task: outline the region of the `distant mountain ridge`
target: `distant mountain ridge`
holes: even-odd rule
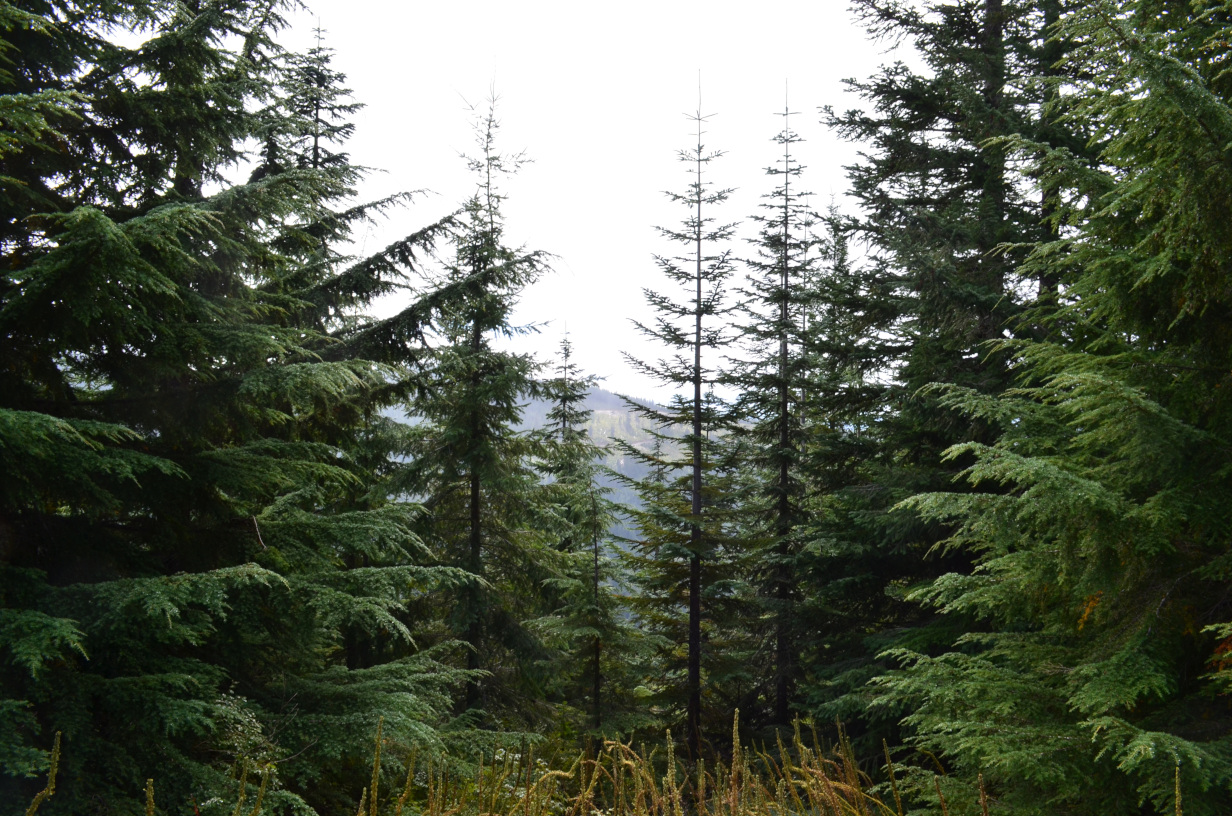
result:
[[[620,440],[642,451],[650,451],[654,444],[652,432],[658,429],[655,423],[631,409],[623,396],[595,387],[588,394],[583,406],[592,412],[585,429],[592,441],[602,446],[610,446],[602,464],[625,478],[640,479],[648,475],[648,468],[643,462],[627,455],[611,444],[611,440]],[[544,399],[534,399],[527,403],[519,429],[524,430],[541,429],[547,427],[552,404]],[[610,499],[627,506],[636,506],[640,502],[632,489],[611,477],[603,479],[605,485],[611,489]],[[633,398],[639,403],[656,408],[660,407],[651,401]]]
[[[649,432],[655,428],[654,424],[628,407],[625,397],[603,389],[596,388],[589,391],[583,406],[592,413],[586,429],[592,440],[601,445],[613,438],[622,440],[639,447],[648,446],[654,442]],[[541,429],[547,427],[552,404],[544,399],[533,399],[527,403],[518,430]],[[650,401],[630,398],[641,404],[657,408],[656,404]]]
[[[660,429],[653,422],[629,407],[624,397],[601,388],[594,388],[586,395],[585,408],[591,412],[586,431],[595,444],[608,447],[603,463],[611,471],[626,478],[639,479],[649,476],[649,469],[645,463],[627,454],[611,444],[611,440],[620,440],[642,451],[650,451],[654,445],[653,431]],[[531,399],[522,415],[519,430],[534,430],[546,428],[553,404],[543,399]],[[638,507],[641,501],[631,487],[614,477],[606,476],[601,481],[611,492],[608,498],[627,507]],[[660,408],[656,402],[634,398],[637,402],[653,408]],[[628,535],[628,531],[618,524],[612,532],[616,535]],[[669,429],[668,436],[675,435]]]
[[[602,463],[611,471],[629,479],[641,479],[648,475],[649,469],[643,462],[624,453],[611,443],[615,440],[623,441],[641,451],[649,452],[654,444],[653,431],[659,430],[655,423],[631,409],[622,395],[596,387],[587,394],[583,407],[592,412],[585,429],[593,442],[608,449]],[[521,431],[542,429],[548,427],[548,415],[552,408],[552,402],[536,397],[525,404],[521,421],[515,428]],[[604,475],[602,484],[610,489],[609,499],[625,506],[640,506],[640,501],[633,490],[618,479]],[[419,418],[395,409],[387,409],[384,414],[398,421],[417,425]],[[640,404],[656,408],[662,407],[651,401],[632,398]],[[619,527],[612,532],[624,535],[624,530]],[[667,436],[684,435],[668,430]]]

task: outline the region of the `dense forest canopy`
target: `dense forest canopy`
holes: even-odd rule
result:
[[[858,106],[767,118],[774,155],[757,212],[732,212],[723,146],[700,108],[666,196],[680,220],[653,227],[662,244],[639,330],[660,352],[629,361],[674,395],[661,404],[609,395],[566,338],[551,360],[510,349],[516,302],[553,268],[550,254],[507,237],[509,181],[526,160],[503,145],[495,100],[473,111],[472,194],[422,223],[407,224],[408,192],[365,202],[347,145],[363,117],[324,33],[302,54],[279,45],[294,4],[283,0],[0,0],[0,813],[463,813],[805,813],[1219,814],[1232,810],[1232,13],[1227,0],[852,0],[851,15],[870,37],[914,54],[849,83]],[[815,210],[796,126],[808,116],[859,147],[846,204]],[[354,238],[379,218],[406,228],[377,252]],[[618,239],[596,225],[596,248]]]

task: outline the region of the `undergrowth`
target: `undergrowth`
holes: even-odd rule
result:
[[[822,751],[817,740],[807,745],[797,726],[790,745],[779,742],[774,751],[741,749],[738,739],[730,761],[698,762],[692,769],[674,753],[670,732],[661,750],[609,740],[578,755],[568,768],[553,768],[529,748],[520,752],[500,749],[465,775],[443,761],[418,761],[414,754],[406,759],[406,776],[400,790],[380,790],[383,738],[378,724],[371,784],[362,791],[355,816],[804,816],[905,816],[892,761],[886,751],[887,790],[893,805],[875,795],[843,738],[831,751]],[[270,813],[265,796],[274,768],[259,768],[260,782],[250,786],[248,765],[239,762],[238,795],[230,816],[262,816]],[[32,801],[25,816],[34,816],[40,805],[54,794],[61,739],[56,734],[47,785]],[[145,816],[157,816],[153,779],[149,779],[145,791]],[[980,779],[979,812],[989,816],[989,802]],[[950,809],[938,785],[939,816],[949,816]],[[1175,815],[1183,816],[1178,773]],[[249,787],[255,787],[252,803],[248,803]]]

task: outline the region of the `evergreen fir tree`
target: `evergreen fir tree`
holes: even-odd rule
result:
[[[949,798],[974,800],[974,777],[982,770],[995,798],[1022,813],[1173,812],[1179,784],[1185,813],[1223,813],[1232,803],[1228,753],[1232,740],[1232,714],[1225,699],[1227,672],[1228,483],[1226,468],[1229,354],[1229,166],[1226,147],[1232,137],[1232,85],[1215,52],[1225,53],[1231,21],[1220,4],[1106,2],[1072,9],[1062,17],[1060,35],[1073,46],[1062,73],[1070,94],[1067,114],[1104,137],[1096,162],[1027,138],[1014,141],[1063,229],[1036,245],[1020,273],[1026,280],[1055,281],[1055,297],[1040,319],[1044,339],[1003,342],[1019,373],[1019,389],[996,398],[956,386],[937,391],[947,404],[999,430],[994,441],[956,446],[950,455],[968,457],[970,493],[937,492],[911,500],[920,513],[956,526],[946,546],[971,554],[975,573],[943,575],[915,593],[949,617],[982,621],[943,654],[897,653],[907,667],[882,681],[891,701],[910,707],[913,741],[955,770],[946,787]]]
[[[647,639],[640,669],[650,723],[658,734],[665,725],[677,735],[682,719],[688,725],[690,650],[690,592],[692,585],[694,519],[691,514],[692,453],[686,429],[677,424],[657,433],[650,451],[618,442],[625,456],[638,460],[649,473],[643,480],[626,479],[639,501],[627,511],[637,537],[628,541],[623,555],[634,591],[628,599],[636,624]],[[741,494],[742,460],[729,435],[708,434],[703,440],[703,551],[700,560],[700,672],[704,684],[699,694],[697,745],[717,749],[728,748],[733,712],[756,708],[760,674],[750,660],[756,649],[747,622],[757,617],[758,610],[746,577],[750,569],[735,504]],[[727,429],[731,409],[708,394],[702,405],[704,426]],[[661,422],[664,411],[654,411]]]
[[[1002,392],[1011,382],[1006,357],[988,344],[1023,324],[1012,321],[1035,294],[1015,285],[1010,272],[1025,254],[1024,244],[1039,239],[1040,200],[1009,181],[1004,138],[1016,132],[1043,136],[1043,86],[1036,82],[1045,48],[1047,14],[1033,3],[997,0],[925,3],[919,6],[880,0],[860,0],[855,9],[874,36],[911,42],[926,64],[920,74],[899,63],[852,87],[871,104],[871,112],[828,113],[829,122],[843,136],[870,146],[848,175],[863,213],[850,224],[852,238],[869,244],[856,312],[867,341],[862,344],[831,337],[824,344],[856,351],[863,385],[843,386],[834,378],[829,398],[844,419],[843,399],[858,398],[859,426],[873,430],[875,455],[857,464],[848,458],[854,437],[832,422],[815,461],[828,480],[835,510],[816,532],[819,552],[838,569],[821,571],[818,596],[835,600],[839,635],[849,648],[853,631],[866,642],[854,651],[829,649],[833,666],[817,665],[810,695],[825,718],[861,712],[868,697],[863,681],[887,666],[874,656],[897,638],[921,650],[942,648],[961,632],[960,625],[904,601],[902,589],[945,572],[969,570],[966,554],[935,548],[948,533],[947,526],[895,505],[913,493],[947,487],[965,463],[943,458],[952,443],[990,439],[991,428],[944,405],[927,386],[935,382],[955,383],[988,395]],[[852,730],[858,738],[872,721],[862,717]],[[869,733],[875,744],[892,733]],[[833,682],[839,667],[846,680]]]
[[[535,436],[517,430],[526,397],[533,392],[538,365],[530,356],[496,349],[496,340],[519,331],[509,320],[517,295],[546,269],[544,254],[506,247],[501,204],[505,197],[497,182],[524,162],[521,156],[499,153],[495,144],[499,126],[493,102],[475,124],[479,154],[467,162],[478,178],[477,192],[464,204],[453,238],[454,258],[445,271],[445,284],[459,287],[465,296],[444,313],[431,363],[409,410],[421,418],[410,449],[414,459],[401,486],[410,495],[422,496],[431,516],[424,531],[440,560],[478,578],[455,595],[447,629],[467,645],[467,670],[488,673],[487,679],[473,673],[457,710],[529,725],[542,715],[543,677],[535,673],[545,657],[543,645],[525,623],[541,613],[541,585],[559,570],[553,547],[534,521],[542,492],[533,462],[543,454]]]
[[[703,363],[703,353],[717,349],[723,340],[724,326],[707,323],[731,310],[724,303],[724,283],[733,271],[731,252],[724,244],[731,238],[734,226],[717,222],[709,211],[727,198],[730,190],[714,188],[705,175],[708,165],[722,153],[708,152],[703,142],[705,117],[699,110],[692,118],[696,125],[696,146],[678,153],[681,161],[688,165],[691,180],[685,193],[668,193],[669,199],[687,208],[688,215],[678,229],[659,228],[664,237],[683,246],[682,256],[658,256],[657,263],[669,282],[684,289],[685,301],[648,289],[645,297],[657,314],[654,324],[635,323],[639,331],[663,344],[672,356],[653,363],[628,358],[635,368],[670,387],[689,389],[690,396],[675,395],[670,409],[660,410],[630,401],[629,406],[666,429],[678,425],[690,429],[682,442],[689,450],[684,460],[650,464],[688,468],[687,511],[679,507],[668,491],[651,484],[642,497],[650,509],[637,516],[649,525],[641,532],[648,541],[639,546],[655,551],[655,558],[686,563],[685,596],[687,627],[683,641],[688,655],[684,681],[685,739],[690,757],[698,757],[701,735],[703,622],[703,598],[706,593],[705,563],[718,551],[718,528],[707,519],[705,478],[707,437],[720,426],[722,413],[703,399],[708,386],[719,378],[714,363]],[[674,541],[662,553],[653,541],[660,531],[677,530],[682,521],[687,539]],[[669,605],[676,602],[670,590],[665,597]],[[664,564],[665,575],[677,566]]]
[[[807,332],[809,312],[815,307],[812,228],[817,218],[806,208],[807,192],[797,188],[802,170],[791,150],[801,139],[790,127],[790,111],[783,110],[784,126],[774,140],[782,149],[782,160],[765,171],[776,183],[774,190],[764,196],[763,214],[753,217],[759,228],[756,258],[748,262],[749,273],[740,329],[747,356],[738,361],[730,382],[740,389],[736,407],[743,422],[735,430],[746,438],[747,464],[752,469],[753,490],[744,499],[742,511],[750,516],[747,534],[754,541],[761,598],[770,630],[761,634],[774,658],[768,693],[771,702],[768,722],[783,727],[791,723],[801,635],[809,629],[800,606],[801,555],[807,523],[805,504],[806,486],[800,466],[807,439],[801,402],[810,388]],[[755,712],[744,709],[747,723]]]
[[[893,273],[874,259],[854,262],[849,251],[851,224],[832,206],[822,221],[815,274],[806,287],[812,294],[804,328],[807,380],[800,406],[805,442],[798,465],[809,489],[803,501],[806,526],[799,564],[801,585],[800,614],[810,625],[800,655],[800,703],[821,721],[843,723],[858,752],[873,752],[892,730],[896,717],[870,710],[866,682],[880,670],[870,657],[885,648],[915,618],[893,578],[918,568],[910,551],[884,551],[885,517],[899,496],[883,483],[896,461],[896,451],[885,436],[893,411],[891,396],[899,387],[884,374],[903,351],[899,339],[881,330],[887,317],[897,312]]]
[[[627,696],[632,688],[629,658],[638,637],[626,620],[627,611],[616,594],[622,583],[608,540],[618,511],[609,498],[611,489],[601,484],[601,460],[607,450],[591,440],[585,426],[592,412],[584,405],[598,378],[581,374],[572,359],[572,346],[567,337],[562,342],[556,377],[543,382],[543,397],[551,401],[544,432],[546,444],[542,472],[551,479],[547,500],[559,551],[565,556],[565,575],[553,581],[550,627],[563,645],[555,674],[564,680],[564,700],[585,713],[589,732],[597,736],[625,734],[641,721]]]
[[[323,237],[311,230],[325,218],[342,237],[348,218],[327,216],[355,176],[349,166],[276,168],[243,185],[225,178],[264,126],[258,107],[275,96],[280,3],[59,4],[42,20],[2,4],[10,62],[4,109],[23,128],[4,144],[0,177],[20,194],[3,196],[5,276],[0,287],[0,473],[0,685],[2,689],[0,813],[24,810],[53,732],[64,732],[63,777],[74,781],[43,807],[50,812],[129,812],[146,777],[154,775],[175,807],[233,800],[243,762],[280,762],[268,802],[294,808],[350,809],[378,715],[392,740],[433,746],[451,687],[463,678],[413,643],[407,599],[467,580],[462,573],[431,566],[411,527],[417,509],[389,495],[391,428],[374,419],[400,388],[418,336],[457,292],[443,289],[383,322],[363,319],[363,306],[414,272],[414,251],[426,251],[439,225],[354,263],[321,254]],[[112,27],[135,25],[146,38],[137,48],[108,42]],[[362,662],[348,661],[345,640],[363,631],[371,646]]]

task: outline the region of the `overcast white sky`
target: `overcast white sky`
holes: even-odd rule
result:
[[[738,189],[719,215],[728,221],[746,220],[772,185],[763,172],[779,155],[771,140],[781,126],[786,92],[794,129],[808,141],[797,149],[817,209],[824,209],[833,195],[841,207],[846,184],[841,166],[855,159],[856,147],[837,141],[819,122],[819,107],[849,108],[860,105],[841,85],[845,77],[865,77],[893,58],[854,24],[843,0],[741,3],[627,0],[621,4],[538,0],[447,2],[379,2],[375,0],[310,0],[311,10],[295,17],[283,41],[296,48],[309,45],[318,19],[357,100],[366,104],[349,147],[354,162],[384,171],[370,176],[361,196],[372,199],[397,190],[425,188],[434,192],[360,241],[369,251],[450,211],[473,191],[474,183],[458,154],[472,150],[470,103],[482,107],[492,87],[498,92],[503,149],[525,152],[534,161],[506,185],[508,230],[514,241],[555,254],[555,272],[526,291],[516,315],[521,322],[542,324],[539,336],[521,344],[548,360],[567,329],[584,370],[605,376],[605,387],[624,393],[662,398],[666,394],[628,367],[620,351],[655,359],[661,351],[636,337],[629,318],[646,315],[642,288],[662,285],[652,255],[675,250],[657,236],[655,225],[674,226],[681,216],[662,192],[682,189],[689,182],[676,151],[689,147],[701,73],[702,112],[712,115],[705,144],[727,154],[712,165],[715,184]],[[734,250],[751,255],[743,242]]]

